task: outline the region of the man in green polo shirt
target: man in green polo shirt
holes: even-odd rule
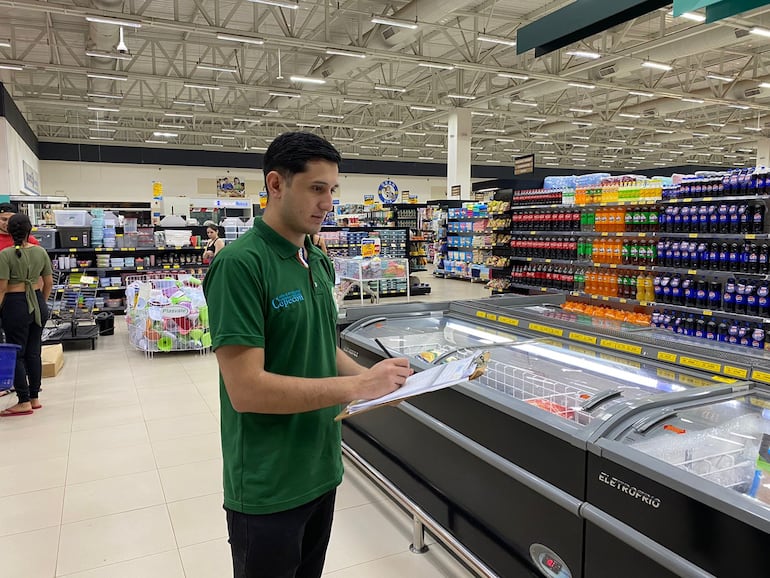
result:
[[[310,133],[283,133],[271,143],[263,159],[268,202],[263,219],[255,219],[254,228],[219,252],[203,282],[209,308],[212,340],[220,371],[221,434],[224,464],[224,498],[235,578],[315,578],[321,575],[331,529],[335,492],[342,478],[340,425],[334,419],[342,404],[354,399],[373,399],[399,388],[411,373],[407,359],[387,359],[368,369],[359,365],[336,347],[335,327],[337,315],[333,295],[334,272],[330,260],[310,242],[310,235],[317,234],[328,211],[332,210],[332,195],[338,186],[339,153],[325,140]]]

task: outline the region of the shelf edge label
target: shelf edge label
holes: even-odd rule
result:
[[[608,339],[600,339],[600,346],[637,355],[640,355],[642,352],[642,347],[623,343]]]
[[[713,373],[720,373],[722,368],[721,364],[684,356],[680,356],[680,364],[685,366],[692,367],[709,371]]]
[[[657,354],[657,359],[660,360],[672,363],[676,363],[678,355],[666,352],[660,351]]]
[[[593,345],[596,345],[597,339],[596,337],[576,332],[570,332],[568,335],[569,339],[576,341]]]
[[[532,330],[547,334],[552,335],[559,337],[563,337],[563,330],[556,328],[535,323],[529,323],[528,328]]]

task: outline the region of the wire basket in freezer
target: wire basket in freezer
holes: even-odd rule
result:
[[[132,276],[126,278],[127,320],[130,344],[135,348],[148,354],[159,352],[182,351],[192,351],[207,352],[211,346],[211,336],[209,328],[208,309],[203,292],[202,281],[199,277],[189,274],[158,276]]]

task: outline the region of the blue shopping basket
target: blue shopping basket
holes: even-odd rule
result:
[[[18,352],[21,348],[19,345],[4,343],[0,345],[0,391],[11,389],[13,386],[15,370],[16,358]]]

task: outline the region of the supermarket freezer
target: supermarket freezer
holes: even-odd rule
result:
[[[397,408],[385,408],[346,420],[343,430],[344,441],[502,576],[516,576],[536,570],[549,577],[583,576],[583,521],[579,514],[586,492],[586,449],[590,440],[597,439],[610,423],[648,407],[663,407],[672,399],[688,399],[731,394],[733,387],[721,384],[693,391],[673,373],[666,372],[671,378],[658,376],[659,366],[652,362],[624,364],[568,350],[563,344],[533,339],[512,327],[505,330],[483,318],[471,318],[455,311],[486,307],[485,300],[451,305],[448,311],[416,315],[393,315],[358,321],[342,333],[342,348],[368,366],[390,354],[407,356],[415,369],[424,369],[434,363],[486,349],[492,354],[487,373],[477,381],[413,398]]]
[[[655,561],[617,538],[624,535],[646,540],[677,554],[709,574],[719,577],[768,576],[767,552],[770,547],[770,407],[770,390],[763,385],[724,399],[674,403],[663,409],[645,411],[633,420],[616,424],[589,448],[586,518],[586,575],[592,578],[672,576],[663,559]]]

